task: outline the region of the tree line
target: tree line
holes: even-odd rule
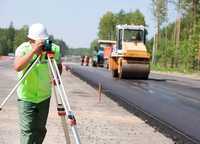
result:
[[[153,58],[152,60],[153,64],[158,65],[156,66],[168,68],[185,72],[188,71],[200,71],[200,41],[199,43],[200,37],[200,1],[196,0],[152,0],[152,8],[156,23],[156,30],[155,37],[149,41],[148,45],[151,50]],[[169,17],[168,18],[169,8],[169,4],[170,6],[174,5],[176,9],[176,20],[172,23],[168,23]]]
[[[69,48],[66,53],[68,55],[82,56],[87,56],[85,55],[90,56],[91,56],[91,52],[92,54],[91,49],[87,48]]]
[[[27,25],[23,26],[19,29],[14,28],[14,26],[13,22],[11,22],[8,28],[0,28],[0,55],[8,55],[10,53],[14,53],[16,48],[22,43],[26,41],[27,41],[28,26]],[[55,43],[61,46],[61,53],[64,55],[67,51],[69,49],[67,45],[63,40],[54,38],[52,34],[51,37]]]

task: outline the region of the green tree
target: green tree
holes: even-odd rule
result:
[[[111,40],[115,39],[115,27],[116,23],[114,14],[111,12],[107,12],[101,19],[99,25],[99,33],[98,35],[100,39],[104,39]]]
[[[90,45],[91,52],[92,51],[99,49],[98,48],[98,40],[96,39],[92,41]]]
[[[28,26],[26,26],[26,25],[21,28],[22,29],[16,30],[16,34],[14,40],[14,48],[16,49],[19,45],[27,40]]]
[[[7,31],[7,39],[8,51],[9,53],[13,53],[14,51],[14,45],[15,33],[15,29],[13,23],[14,22],[11,22]]]
[[[138,10],[134,11],[136,12],[130,12],[126,14],[126,22],[125,20],[126,24],[130,24],[129,25],[131,24],[138,25],[146,25],[145,22],[145,18],[143,14]]]
[[[0,29],[0,54],[3,55],[7,55],[9,51],[8,52],[8,48],[7,33],[7,29]]]
[[[156,28],[155,43],[153,50],[152,59],[153,57],[153,63],[156,63],[158,59],[157,56],[157,51],[160,47],[160,41],[161,37],[160,32],[161,25],[167,20],[167,9],[168,1],[166,0],[152,0],[153,10],[153,14],[156,20]]]
[[[116,24],[127,24],[127,20],[128,18],[126,12],[122,9],[118,12],[120,13],[115,14],[116,22]]]

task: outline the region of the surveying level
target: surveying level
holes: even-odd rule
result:
[[[43,51],[51,52],[52,50],[52,40],[50,39],[46,39],[44,42]]]
[[[81,144],[80,138],[76,127],[76,121],[74,113],[71,109],[68,98],[65,91],[64,86],[62,82],[60,73],[56,62],[54,58],[54,52],[50,51],[45,51],[46,56],[48,60],[48,66],[52,84],[54,94],[57,106],[58,115],[61,117],[61,120],[65,136],[66,142],[66,144],[70,144],[70,138],[69,134],[67,121],[71,122],[70,123],[69,125],[71,126],[72,133],[74,137],[76,144]],[[13,94],[19,86],[28,75],[36,64],[38,63],[41,56],[40,54],[29,67],[22,77],[8,95],[3,101],[0,106],[0,110],[2,110],[3,107],[8,100]]]

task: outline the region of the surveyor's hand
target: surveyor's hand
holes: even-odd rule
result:
[[[44,44],[44,41],[42,40],[38,40],[33,43],[31,43],[32,49],[33,47],[33,52],[38,55],[40,55],[42,52],[42,48]]]

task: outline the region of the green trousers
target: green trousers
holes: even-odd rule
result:
[[[50,98],[38,104],[37,104],[20,100],[18,100],[19,117],[20,133],[20,144],[42,144],[43,141],[47,131],[46,128],[46,123],[48,115],[49,109]]]

